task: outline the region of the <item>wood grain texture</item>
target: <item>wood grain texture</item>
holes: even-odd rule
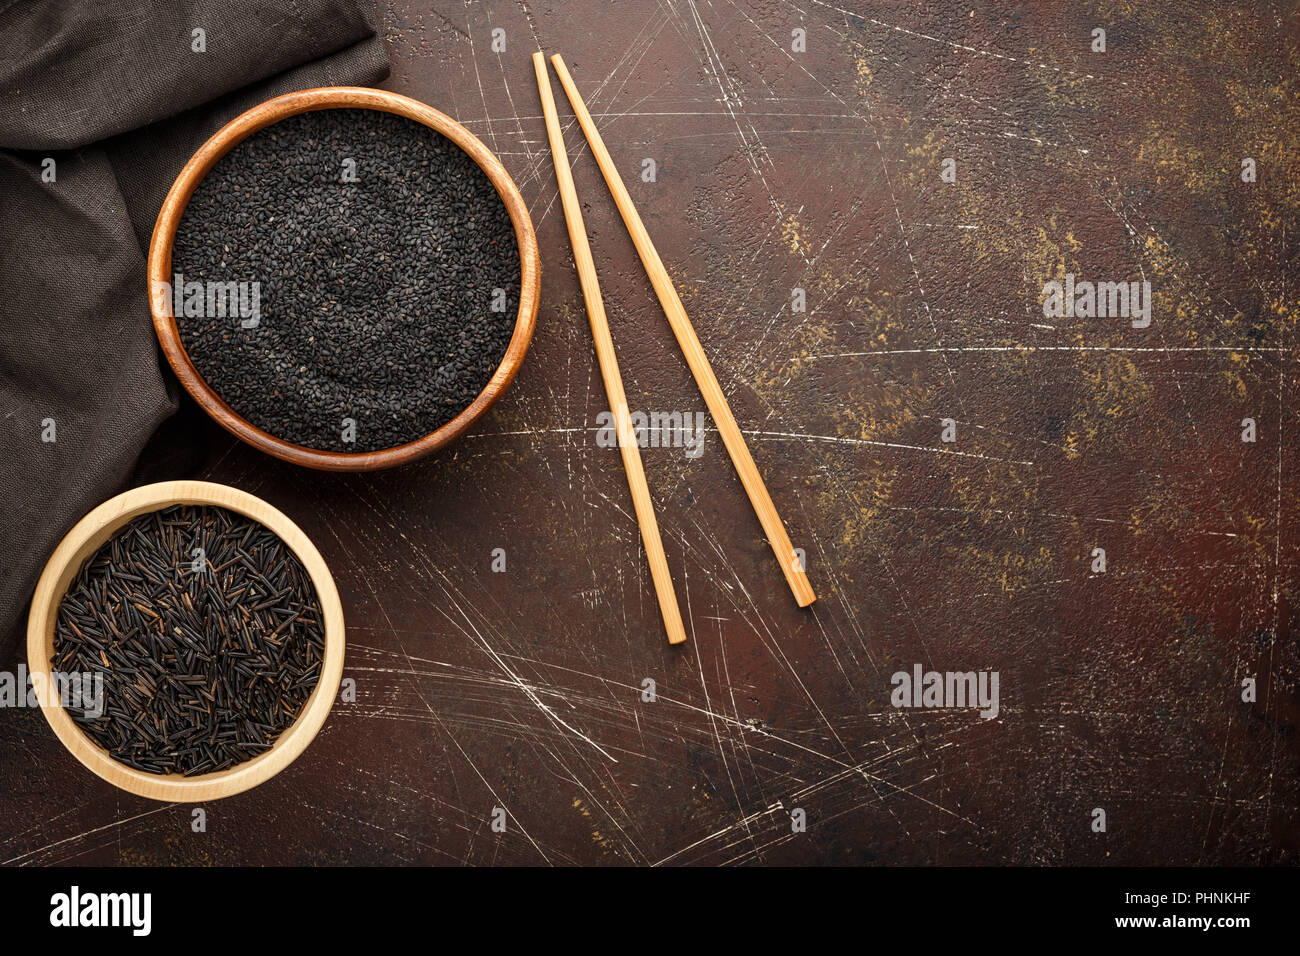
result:
[[[279,536],[301,561],[314,586],[321,607],[325,641],[319,680],[294,723],[285,729],[270,749],[247,761],[224,770],[191,776],[147,773],[120,763],[77,727],[54,693],[41,696],[40,706],[56,735],[74,757],[99,777],[128,792],[160,801],[200,802],[231,796],[264,782],[283,770],[304,751],[326,721],[339,687],[345,655],[344,618],[338,593],[324,558],[304,533],[286,516],[260,498],[231,487],[203,481],[169,481],[134,488],[101,504],[73,527],[51,555],[38,582],[32,602],[27,631],[28,668],[35,686],[51,687],[51,667],[58,610],[66,590],[87,559],[127,523],[141,515],[178,504],[224,507],[261,523]]]
[[[616,434],[669,643],[679,644],[687,640],[641,459],[637,437],[630,424],[629,412],[579,201],[573,182],[563,135],[560,128],[544,56],[539,52],[532,57],[575,263],[587,308],[587,313],[606,392],[616,423]]]
[[[540,295],[540,259],[531,218],[516,185],[496,156],[463,126],[437,110],[408,97],[381,90],[351,87],[325,87],[284,94],[251,108],[221,128],[191,158],[173,184],[156,221],[148,256],[149,295],[155,330],[166,359],[188,393],[217,422],[240,439],[273,456],[302,466],[331,471],[370,471],[404,464],[437,450],[458,438],[497,400],[517,374],[532,338]],[[172,243],[188,202],[201,181],[222,157],[251,134],[286,118],[310,111],[335,108],[373,109],[406,117],[441,133],[467,153],[487,175],[509,212],[514,228],[521,264],[521,283],[515,328],[499,367],[475,399],[454,418],[427,435],[401,446],[369,452],[342,453],[304,447],[275,437],[244,419],[202,378],[185,352],[166,288],[172,279]]]
[[[561,55],[555,54],[551,59],[673,331],[784,575],[800,608],[810,605],[817,598],[805,573],[804,560],[795,550],[732,413],[729,404],[675,288]]]

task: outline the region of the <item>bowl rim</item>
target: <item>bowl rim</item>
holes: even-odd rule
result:
[[[270,455],[295,464],[327,471],[369,471],[407,463],[437,450],[459,437],[497,400],[516,375],[527,352],[533,333],[540,300],[540,258],[533,225],[521,193],[499,159],[465,127],[429,105],[396,93],[363,87],[318,87],[280,95],[248,109],[223,126],[194,153],[175,180],[158,215],[151,238],[147,266],[149,300],[155,331],[164,355],[183,387],[208,415],[234,436]],[[369,452],[335,452],[298,445],[273,436],[240,416],[200,375],[183,347],[167,290],[172,280],[172,242],[194,190],[218,161],[248,136],[284,119],[307,112],[342,108],[372,109],[403,116],[439,132],[465,151],[488,176],[512,219],[520,261],[521,281],[518,312],[512,337],[496,371],[474,400],[450,421],[431,432],[406,444]]]
[[[76,725],[54,693],[38,694],[39,706],[59,739],[78,761],[110,784],[137,795],[163,801],[194,802],[224,798],[261,784],[285,768],[304,751],[323,725],[340,686],[345,650],[345,628],[339,595],[325,561],[310,539],[284,514],[260,498],[242,490],[210,482],[186,480],[156,483],[125,491],[94,508],[73,527],[54,550],[37,583],[28,618],[27,637],[27,667],[32,679],[51,689],[51,662],[57,612],[69,584],[88,558],[132,518],[180,503],[224,507],[261,523],[278,535],[301,560],[316,590],[321,607],[326,640],[319,679],[294,723],[287,727],[268,751],[225,770],[187,777],[177,774],[153,774],[137,770],[115,760]]]

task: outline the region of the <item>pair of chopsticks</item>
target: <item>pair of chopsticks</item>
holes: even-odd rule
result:
[[[679,297],[561,56],[550,58],[608,186],[658,298],[780,566],[800,608],[809,605],[817,598],[806,576],[801,556],[795,551]],[[607,397],[615,418],[619,444],[653,580],[670,644],[684,643],[686,637],[641,462],[637,439],[633,430],[579,202],[557,113],[544,55],[538,51],[533,58],[562,203]]]

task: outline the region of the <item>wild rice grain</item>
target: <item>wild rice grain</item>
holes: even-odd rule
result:
[[[323,620],[315,589],[300,560],[271,529],[234,512],[210,506],[176,506],[141,516],[119,531],[85,563],[66,591],[56,618],[52,667],[58,673],[103,674],[103,698],[67,709],[83,731],[118,761],[145,772],[193,775],[226,769],[266,751],[296,719],[318,681],[324,650]]]

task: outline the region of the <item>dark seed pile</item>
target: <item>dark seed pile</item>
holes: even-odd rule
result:
[[[356,452],[384,449],[420,438],[455,417],[485,387],[505,354],[518,308],[520,262],[509,213],[488,178],[470,157],[446,137],[403,117],[371,110],[327,109],[285,119],[251,136],[220,160],[194,192],[173,243],[173,271],[189,282],[260,282],[260,325],[245,330],[238,315],[177,316],[181,340],[200,375],[244,419],[277,437],[315,449]],[[504,289],[504,311],[493,311],[495,289]],[[355,440],[345,441],[344,418],[355,422]]]
[[[68,589],[57,615],[52,664],[56,672],[104,674],[103,699],[94,718],[95,703],[68,710],[76,723],[118,761],[147,772],[192,775],[225,769],[268,750],[298,715],[319,679],[324,647],[322,615],[313,584],[299,560],[277,535],[261,524],[219,507],[176,506],[136,518],[87,561]]]

